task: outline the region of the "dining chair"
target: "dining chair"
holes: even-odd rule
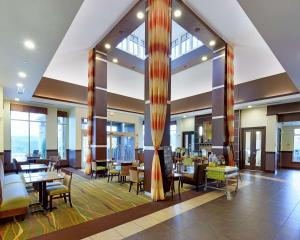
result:
[[[108,183],[110,180],[111,182],[114,176],[118,176],[118,180],[119,180],[120,174],[120,170],[117,170],[113,163],[115,162],[111,161],[109,163],[108,161],[107,167],[108,165],[107,179]]]
[[[143,187],[144,180],[143,176],[140,176],[139,171],[137,167],[130,167],[129,170],[130,184],[129,188],[129,192],[130,192],[133,184],[136,183],[136,192],[138,196],[139,190],[140,192],[142,185]]]
[[[127,182],[126,181],[127,176],[129,176],[129,169],[132,165],[132,163],[128,163],[124,162],[125,163],[121,163],[120,177],[121,183]]]
[[[63,182],[64,183],[59,185],[53,186],[47,186],[47,196],[49,197],[49,201],[50,213],[52,210],[52,203],[53,199],[64,198],[65,203],[67,203],[67,196],[69,201],[70,207],[72,207],[71,196],[71,188],[72,176],[72,172],[66,171],[65,174]]]
[[[95,173],[95,179],[97,178],[97,174],[105,174],[107,169],[105,166],[98,166],[96,161],[92,161],[91,166],[92,167],[91,174],[91,179]]]

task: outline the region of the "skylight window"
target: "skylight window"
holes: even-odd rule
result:
[[[174,60],[204,45],[203,43],[194,36],[189,33],[183,28],[179,25],[176,22],[172,21],[172,32],[171,55],[171,59]],[[117,45],[117,48],[128,53],[137,57],[143,60],[145,59],[145,23],[141,24],[134,32]]]

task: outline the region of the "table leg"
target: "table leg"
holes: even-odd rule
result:
[[[39,193],[39,202],[42,203],[43,199],[43,189],[42,182],[40,182],[38,183]]]
[[[178,192],[180,198],[181,196],[180,190],[181,182],[181,177],[179,177],[178,184]]]
[[[46,209],[48,204],[47,194],[46,183],[47,182],[44,182],[42,183],[43,187],[42,185],[43,191],[43,208]]]
[[[174,190],[174,179],[172,176],[171,183],[171,190],[172,198],[173,200]]]
[[[205,173],[205,180],[204,191],[208,190],[207,189],[207,175]]]

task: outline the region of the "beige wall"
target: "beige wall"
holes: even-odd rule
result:
[[[266,134],[266,152],[277,152],[277,127],[278,129],[277,115],[273,115],[271,116],[267,116]]]
[[[57,108],[51,107],[49,107],[48,110],[46,130],[46,146],[47,150],[52,150],[57,149],[58,140],[57,139]]]
[[[4,114],[3,118],[4,122],[4,150],[10,150],[11,148],[11,129],[10,112],[10,102],[5,101],[4,104]]]
[[[254,127],[268,126],[267,125],[267,108],[265,107],[261,107],[263,108],[257,108],[245,109],[241,111],[241,128]]]
[[[182,145],[182,132],[190,131],[194,131],[195,123],[195,117],[189,117],[187,118],[183,118],[176,120],[177,124],[176,126],[177,138],[176,142],[177,142],[176,146],[179,147],[183,146]]]
[[[3,87],[0,87],[0,152],[3,152],[4,148],[4,115],[3,98]]]
[[[281,151],[293,151],[294,149],[294,129],[299,128],[300,128],[300,126],[284,126],[282,127],[281,136]]]

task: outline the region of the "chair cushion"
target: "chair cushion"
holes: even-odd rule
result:
[[[96,170],[98,171],[102,171],[106,170],[106,167],[102,166],[97,166]]]
[[[193,166],[193,160],[190,158],[185,158],[184,161],[184,166]]]
[[[109,170],[109,173],[112,174],[119,174],[120,172],[121,171],[114,169]]]
[[[69,191],[67,187],[63,185],[57,185],[55,186],[51,186],[47,187],[47,191],[49,195],[57,195],[65,193],[68,193]]]
[[[11,183],[4,186],[3,199],[0,209],[0,212],[9,210],[13,209],[29,207],[30,199],[26,190],[23,183]]]
[[[23,175],[19,174],[8,174],[10,175],[5,175],[4,178],[4,185],[6,185],[12,183],[24,183]]]

